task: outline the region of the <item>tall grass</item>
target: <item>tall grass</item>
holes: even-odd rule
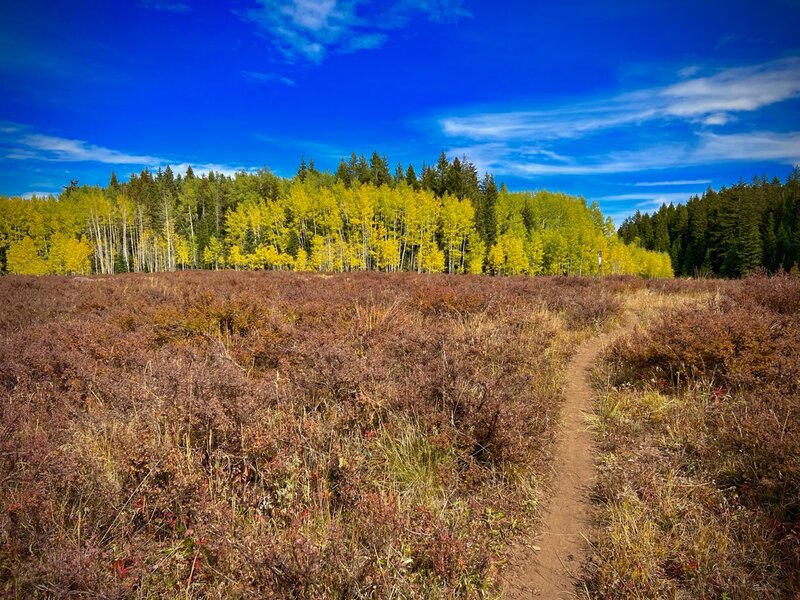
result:
[[[800,279],[784,275],[772,278],[759,276],[723,285],[718,295],[671,309],[610,349],[605,368],[598,378],[603,393],[598,408],[598,426],[603,445],[597,493],[601,526],[588,576],[593,596],[608,598],[796,598],[800,588]]]
[[[361,274],[321,275],[217,272],[84,278],[0,278],[0,493],[0,590],[12,597],[288,597],[321,598],[396,597],[480,597],[495,594],[506,542],[533,518],[560,400],[560,371],[578,339],[621,314],[620,292],[643,285],[635,280],[542,279]]]

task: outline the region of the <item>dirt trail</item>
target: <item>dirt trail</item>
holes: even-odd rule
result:
[[[506,573],[503,597],[514,600],[532,598],[560,599],[576,597],[575,583],[588,548],[587,541],[591,527],[591,509],[588,498],[595,479],[593,436],[585,419],[591,411],[592,391],[589,379],[592,366],[605,345],[623,331],[617,331],[594,338],[581,347],[568,366],[564,402],[561,414],[561,424],[554,451],[552,489],[539,531],[535,538],[516,545],[512,550],[510,563]]]

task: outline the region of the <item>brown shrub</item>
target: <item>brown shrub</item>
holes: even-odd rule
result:
[[[616,463],[630,467],[605,469],[599,488],[606,525],[598,543],[592,585],[596,594],[620,598],[636,594],[662,596],[795,597],[800,589],[800,335],[800,279],[781,274],[772,278],[757,276],[725,285],[718,300],[673,310],[653,322],[649,328],[615,344],[608,353],[610,393],[600,413],[605,445]],[[648,552],[622,540],[622,530],[657,531]],[[621,571],[622,563],[645,569],[638,579]],[[705,567],[701,557],[715,545],[720,549]]]
[[[526,518],[530,501],[521,482],[541,477],[558,401],[557,374],[573,336],[565,336],[556,311],[569,329],[600,325],[621,310],[616,294],[632,282],[586,280],[358,274],[325,275],[269,273],[204,272],[91,278],[91,284],[66,278],[0,277],[0,394],[0,586],[18,597],[100,594],[110,597],[193,594],[218,597],[480,596],[496,585],[497,553],[503,539]]]

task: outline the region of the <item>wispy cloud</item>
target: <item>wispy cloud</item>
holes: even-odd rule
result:
[[[98,162],[108,164],[154,164],[164,162],[159,158],[147,155],[136,155],[96,145],[83,141],[34,133],[24,135],[18,139],[22,152],[21,157],[29,158],[34,156],[40,160],[53,161],[82,162]]]
[[[724,124],[726,114],[738,112],[749,112],[788,99],[800,96],[800,57],[790,57],[761,64],[724,70],[709,76],[691,79],[671,85],[661,91],[661,96],[667,100],[665,110],[669,114],[681,117],[715,118],[716,121],[708,124]]]
[[[699,66],[682,72],[688,77],[670,85],[618,94],[607,98],[544,110],[497,111],[446,117],[440,120],[441,130],[447,138],[461,142],[450,149],[451,154],[466,154],[482,169],[502,174],[532,178],[548,175],[601,175],[693,166],[726,161],[769,161],[792,164],[800,161],[800,131],[742,131],[747,125],[743,115],[800,97],[800,57],[789,57],[756,65],[726,69],[698,78]],[[671,182],[642,182],[641,186],[681,185],[710,182],[706,180],[679,180]],[[783,124],[798,127],[800,120],[794,119]],[[615,142],[631,150],[615,150]],[[736,132],[730,132],[732,122],[736,122]]]
[[[177,13],[180,14],[189,12],[191,8],[188,4],[176,1],[160,0],[140,0],[139,5],[145,8],[167,12]]]
[[[631,185],[637,187],[655,187],[678,186],[696,185],[705,184],[709,184],[713,181],[709,179],[695,179],[691,180],[674,180],[664,181],[642,182],[636,182]]]
[[[702,194],[704,190],[700,190],[693,192],[660,192],[637,194],[619,194],[603,196],[594,199],[603,202],[617,202],[640,201],[642,205],[650,205],[655,202],[658,206],[663,203],[684,202],[693,196]]]
[[[551,175],[599,175],[679,168],[722,162],[743,161],[775,161],[787,164],[800,163],[800,132],[777,133],[773,132],[758,132],[721,135],[704,132],[696,135],[692,144],[680,143],[664,144],[633,151],[619,151],[573,157],[559,162],[551,161],[545,162],[521,148],[505,143],[481,144],[451,148],[447,154],[459,156],[463,154],[471,158],[481,170],[489,170],[499,174],[532,177]]]
[[[677,192],[667,192],[657,191],[649,193],[614,194],[592,198],[599,202],[603,208],[605,214],[609,215],[615,223],[619,224],[637,211],[648,211],[657,209],[664,204],[671,204],[686,203],[691,197],[703,195],[704,190],[697,189],[693,191]]]
[[[245,78],[251,81],[260,83],[273,82],[280,83],[284,85],[292,87],[296,85],[295,81],[287,77],[272,73],[249,71],[242,71]]]
[[[800,130],[786,133],[766,132],[752,132],[737,134],[720,135],[712,133],[708,133],[702,136],[702,143],[696,154],[705,161],[746,160],[775,161],[792,164],[800,163]]]
[[[643,109],[629,100],[613,99],[603,104],[588,104],[544,111],[525,111],[499,112],[446,118],[440,121],[444,134],[481,140],[505,140],[514,139],[538,142],[581,137],[597,130],[622,126],[651,119],[656,116],[656,111],[648,108]]]
[[[250,171],[255,169],[232,165],[162,157],[144,154],[135,154],[98,145],[82,140],[72,139],[32,132],[30,128],[20,125],[0,127],[0,151],[5,159],[24,161],[35,161],[77,163],[84,162],[137,167],[164,168],[169,165],[175,172],[185,172],[190,164],[194,171],[200,174],[212,171],[232,175],[243,170]]]
[[[376,48],[385,43],[388,38],[387,31],[406,27],[413,16],[417,15],[439,22],[456,19],[469,14],[462,6],[461,0],[397,0],[376,10],[365,0],[257,0],[258,7],[237,11],[237,15],[255,24],[261,34],[270,40],[286,59],[293,62],[301,60],[319,64],[330,52],[347,53]]]
[[[639,124],[650,121],[678,118],[702,122],[707,125],[723,125],[734,118],[733,113],[753,111],[772,104],[800,96],[800,57],[790,57],[757,65],[724,70],[709,76],[689,79],[664,87],[646,89],[619,95],[606,99],[547,110],[486,112],[472,115],[443,118],[440,123],[444,134],[477,140],[522,139],[531,142],[580,138],[598,131]]]

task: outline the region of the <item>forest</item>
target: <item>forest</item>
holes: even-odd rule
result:
[[[303,160],[293,178],[281,178],[267,169],[230,176],[212,172],[197,177],[189,166],[185,174],[176,174],[168,167],[154,173],[146,169],[121,183],[113,172],[106,188],[71,183],[56,197],[0,198],[0,271],[33,275],[176,271],[188,269],[283,270],[335,272],[359,271],[577,275],[598,275],[598,253],[602,253],[604,273],[661,277],[673,275],[668,255],[622,241],[596,204],[564,194],[545,191],[510,192],[487,173],[480,179],[476,167],[465,158],[448,159],[443,152],[434,166],[423,165],[418,177],[413,165],[390,170],[387,159],[375,152],[370,160],[354,154],[333,173],[323,172]]]
[[[728,277],[740,277],[761,268],[772,273],[782,269],[787,271],[800,263],[800,168],[796,168],[784,183],[778,179],[756,178],[749,184],[742,182],[730,187],[724,187],[717,192],[709,188],[702,196],[689,199],[685,204],[663,204],[653,215],[638,213],[624,221],[618,232],[621,239],[650,250],[669,253],[675,274],[684,276],[709,275]]]

